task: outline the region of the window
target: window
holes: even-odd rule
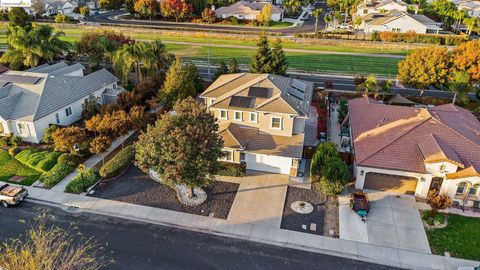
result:
[[[463,182],[458,185],[456,193],[459,194],[464,194],[466,186],[466,184],[467,183]]]
[[[281,124],[282,118],[280,117],[272,117],[271,120],[271,128],[274,129],[281,129]]]
[[[60,124],[60,118],[58,113],[55,113],[56,124]]]
[[[478,192],[478,190],[480,185],[478,184],[475,185],[470,188],[469,195],[472,196],[476,196]]]
[[[256,113],[251,112],[250,114],[250,118],[249,121],[252,122],[257,123],[257,118],[258,114]]]
[[[72,114],[72,108],[70,107],[66,108],[65,111],[66,117],[70,117]]]
[[[242,112],[238,111],[235,111],[234,114],[234,120],[237,121],[242,121]]]
[[[28,129],[26,124],[22,123],[19,123],[17,124],[18,128],[20,134],[28,135]]]
[[[392,32],[399,32],[402,30],[399,28],[392,28]]]
[[[228,161],[233,161],[233,151],[228,150],[224,150],[226,151],[223,151],[223,158],[222,156],[221,160]]]
[[[220,110],[220,119],[228,119],[228,115],[226,110]]]

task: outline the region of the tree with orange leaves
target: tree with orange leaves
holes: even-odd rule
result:
[[[165,0],[160,3],[160,9],[162,16],[167,17],[174,17],[177,23],[179,19],[183,19],[185,18],[190,14],[192,10],[192,6],[189,4],[184,0]]]
[[[480,83],[480,40],[473,40],[464,43],[454,49],[453,54],[453,65],[456,70],[466,72],[469,76],[469,83],[474,84]]]
[[[148,18],[151,20],[156,14],[158,10],[158,2],[155,0],[136,0],[134,4],[134,10],[139,14],[141,18]]]

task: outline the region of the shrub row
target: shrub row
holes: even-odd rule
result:
[[[69,182],[65,189],[65,192],[74,193],[80,193],[86,191],[87,188],[96,183],[96,182],[99,178],[99,176],[98,171],[94,168],[88,168],[90,169],[85,169],[80,172],[76,177]]]
[[[40,177],[39,180],[44,183],[45,188],[50,188],[54,186],[62,180],[69,174],[74,171],[74,167],[67,165],[69,164],[63,163],[58,163],[48,172],[43,173]]]
[[[219,169],[217,172],[218,175],[225,176],[243,177],[246,173],[246,164],[245,162],[237,163],[223,162],[219,162]]]
[[[26,149],[17,154],[15,158],[22,163],[34,169],[36,169],[42,172],[47,172],[53,168],[57,163],[57,161],[61,153],[57,152],[41,151],[31,148],[33,149]]]
[[[9,146],[18,146],[21,142],[21,137],[14,135],[10,134],[12,135],[4,136],[0,136],[0,148],[6,148]]]
[[[112,178],[119,175],[121,173],[133,162],[135,155],[135,150],[134,145],[129,145],[122,149],[100,169],[100,176],[103,178]]]

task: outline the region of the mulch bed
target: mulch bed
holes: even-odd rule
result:
[[[123,175],[111,181],[101,182],[92,190],[96,191],[90,196],[136,204],[166,209],[200,215],[208,216],[212,213],[217,218],[226,219],[235,198],[239,185],[234,183],[230,183],[217,181],[208,187],[204,188],[208,196],[207,201],[198,206],[192,207],[181,204],[178,199],[174,190],[153,180],[132,164]]]
[[[308,189],[293,187],[289,186],[287,192],[282,219],[281,228],[284,229],[308,233],[320,235],[323,235],[324,218],[325,208],[325,201],[322,194],[317,189]],[[313,213],[308,214],[300,214],[293,211],[289,206],[296,201],[305,201],[311,203],[314,207]],[[312,223],[316,224],[316,230],[311,230],[311,225]],[[306,229],[301,227],[304,225]]]

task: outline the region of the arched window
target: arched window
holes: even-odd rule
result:
[[[479,190],[480,184],[476,184],[474,185],[470,188],[469,195],[472,196],[477,196]]]
[[[466,187],[466,183],[465,182],[461,182],[460,184],[459,182],[456,193],[459,194],[464,194],[465,192]]]

